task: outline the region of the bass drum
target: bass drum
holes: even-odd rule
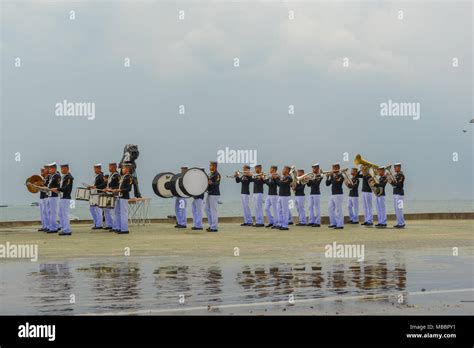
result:
[[[178,181],[179,187],[184,194],[188,196],[192,196],[193,197],[201,195],[207,191],[208,185],[208,177],[206,173],[202,169],[198,168],[190,168],[184,172]]]
[[[171,185],[171,183],[170,182],[174,175],[174,173],[168,172],[164,172],[156,175],[152,183],[152,186],[154,193],[160,197],[165,198],[169,198],[173,197],[173,194],[170,189]]]
[[[183,175],[182,173],[177,173],[179,174],[175,174],[170,181],[170,189],[173,195],[173,196],[178,197],[185,198],[189,198],[190,196],[184,193],[180,187],[179,183]]]

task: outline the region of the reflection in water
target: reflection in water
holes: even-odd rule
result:
[[[36,307],[39,313],[45,313],[54,312],[57,314],[66,314],[72,311],[74,305],[70,303],[71,298],[71,294],[73,294],[74,280],[69,268],[69,263],[41,263],[39,271],[34,271],[27,274],[30,295],[27,296],[27,300],[31,301],[32,306]]]
[[[82,268],[78,268],[77,271],[84,272],[87,276],[92,278],[92,290],[94,294],[94,303],[96,303],[95,309],[137,309],[141,307],[138,303],[141,294],[140,279],[140,269],[138,263],[120,262],[122,263],[107,264],[101,263],[93,264],[89,267]]]
[[[338,298],[346,296],[361,296],[359,301],[389,301],[383,294],[408,291],[408,279],[412,290],[420,282],[426,282],[427,278],[413,277],[413,261],[409,261],[402,255],[392,254],[388,258],[386,254],[381,257],[367,259],[363,262],[319,259],[310,262],[288,263],[242,264],[240,259],[219,263],[214,261],[210,264],[196,259],[182,259],[178,262],[166,258],[152,257],[130,258],[126,261],[114,259],[92,263],[87,260],[42,264],[38,270],[36,264],[22,263],[1,264],[9,272],[2,272],[10,278],[1,284],[6,287],[2,294],[0,312],[16,314],[63,314],[98,313],[112,311],[152,309],[166,309],[184,307],[208,307],[208,311],[219,311],[214,307],[219,304],[234,304],[279,301],[288,301],[290,294],[296,299]],[[455,275],[470,266],[466,260],[447,266],[443,258],[443,275],[431,281],[441,288],[449,288],[449,284],[443,282],[449,272]],[[408,278],[407,261],[411,266],[412,277]],[[76,296],[76,303],[69,303],[71,294]],[[378,295],[375,300],[372,295]]]
[[[236,281],[245,291],[247,299],[262,298],[270,298],[274,301],[281,301],[286,299],[288,294],[298,294],[298,298],[314,298],[323,297],[333,294],[373,294],[396,290],[401,291],[406,289],[406,269],[403,263],[396,262],[390,267],[385,259],[373,264],[368,262],[360,263],[355,262],[348,265],[342,263],[334,264],[329,264],[324,267],[320,265],[290,265],[270,266],[267,271],[263,266],[244,266],[236,276]]]

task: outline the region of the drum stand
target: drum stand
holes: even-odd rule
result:
[[[142,225],[150,224],[150,220],[148,216],[149,210],[149,205],[152,198],[132,198],[128,200],[129,206],[129,224]]]

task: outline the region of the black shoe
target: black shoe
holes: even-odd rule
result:
[[[190,229],[195,230],[203,230],[202,226],[201,228],[199,228],[194,226]]]
[[[271,224],[269,224],[264,227],[268,228],[272,227],[275,225]]]
[[[365,220],[361,225],[366,226],[368,224]]]
[[[39,230],[38,228],[38,231],[43,232],[45,232],[45,229],[44,228],[40,228]]]
[[[278,229],[281,227],[274,225],[270,228],[273,229]]]
[[[309,223],[305,226],[309,226],[311,227],[315,224],[313,223]]]
[[[370,222],[366,223],[366,226],[373,226],[374,224],[372,222],[368,223]]]
[[[337,226],[335,225],[329,225],[326,227],[330,228],[334,228]]]
[[[210,232],[211,228],[210,227],[205,230],[208,232]]]
[[[359,224],[359,222],[357,221],[350,221],[351,224]]]
[[[207,232],[218,232],[218,230],[216,229],[209,229],[211,228],[207,229]]]
[[[319,226],[321,225],[316,223],[311,226],[313,227],[321,227]]]
[[[63,232],[58,233],[59,236],[69,236],[73,234],[71,232],[67,233]]]
[[[129,233],[128,229],[127,231],[118,231],[114,233],[121,234],[129,234]]]
[[[263,227],[266,225],[262,224],[257,224],[253,225],[253,227]]]
[[[402,229],[406,226],[404,225],[395,225],[394,228],[401,229]]]
[[[58,233],[58,230],[47,230],[46,233]]]
[[[292,221],[287,224],[289,225],[293,225],[295,223]]]
[[[95,227],[95,226],[90,229],[94,230],[103,229],[102,227]]]
[[[251,223],[243,223],[239,226],[253,226],[253,224]]]
[[[102,229],[108,230],[111,230],[113,228],[111,227],[106,227]]]
[[[333,229],[344,229],[344,227],[342,226],[338,226],[340,227],[336,227]]]
[[[184,225],[176,225],[175,228],[188,228]]]
[[[297,223],[296,226],[306,226],[306,224],[301,223]]]
[[[279,230],[289,230],[289,228],[287,227],[279,227]]]

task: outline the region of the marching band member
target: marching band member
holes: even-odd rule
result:
[[[359,194],[358,196],[359,179],[358,177],[359,173],[357,168],[351,168],[351,181],[348,185],[349,189],[350,189],[348,201],[348,209],[350,221],[351,224],[359,224],[359,200],[358,202]]]
[[[305,195],[304,190],[306,185],[297,183],[294,188],[297,212],[298,212],[299,222],[295,225],[298,226],[306,226],[306,222],[305,201]],[[305,174],[303,169],[299,169],[297,172],[297,176],[301,176]]]
[[[292,178],[289,174],[290,170],[290,166],[284,166],[281,177],[277,177],[275,180],[279,188],[278,208],[279,214],[278,222],[279,224],[277,228],[281,230],[289,230],[288,226],[289,206],[289,200],[291,196],[291,188]]]
[[[105,190],[107,192],[112,192],[112,190],[118,189],[120,182],[120,175],[117,170],[117,163],[113,162],[114,163],[109,163],[109,174],[107,182],[107,186]],[[115,205],[114,209],[104,209],[106,229],[110,230],[114,232],[118,230],[117,208]]]
[[[249,185],[250,185],[252,173],[250,173],[250,167],[247,165],[243,165],[243,172],[240,176],[238,172],[235,173],[235,179],[236,183],[241,183],[241,200],[243,209],[244,217],[244,223],[240,226],[252,226],[253,223],[251,211],[249,206],[250,194]]]
[[[202,223],[203,211],[203,207],[204,193],[200,195],[193,197],[192,208],[193,222],[194,226],[190,229],[195,230],[203,230]],[[204,171],[204,168],[200,168],[200,169]]]
[[[395,212],[397,220],[397,224],[393,228],[405,228],[405,222],[403,212],[404,187],[405,176],[401,170],[401,163],[397,163],[394,165],[395,175],[394,174],[395,180],[389,183],[393,186],[393,195]]]
[[[130,192],[132,188],[133,180],[131,173],[131,168],[132,164],[128,163],[122,163],[122,175],[117,189],[109,190],[112,192],[118,194],[118,198],[116,202],[116,206],[118,206],[117,227],[115,233],[120,234],[129,234],[128,221],[128,201],[130,198]]]
[[[218,220],[217,209],[218,201],[220,196],[220,192],[219,188],[221,177],[217,169],[217,161],[210,161],[210,170],[208,184],[206,204],[206,212],[208,220],[210,226],[205,230],[208,232],[218,232]]]
[[[92,189],[103,190],[106,188],[106,182],[101,168],[102,164],[98,163],[98,164],[94,165],[95,178],[94,179],[94,184],[87,186],[88,189]],[[97,206],[90,206],[90,212],[92,216],[94,225],[92,228],[93,230],[98,229],[102,229],[103,223],[102,209]]]
[[[69,170],[69,164],[63,164],[60,166],[61,170],[62,178],[61,183],[59,188],[53,188],[52,192],[58,193],[59,192],[61,196],[59,203],[59,220],[62,227],[62,231],[57,235],[64,236],[71,235],[69,215],[72,188],[74,179]]]
[[[264,179],[262,171],[262,167],[259,163],[255,167],[256,174],[250,177],[250,181],[253,182],[253,198],[255,213],[255,223],[254,227],[264,227],[263,204],[263,191]]]
[[[330,225],[327,227],[338,229],[344,229],[344,216],[342,208],[343,200],[343,190],[342,186],[344,181],[344,177],[340,172],[340,163],[336,163],[332,165],[332,173],[327,175],[326,186],[332,186],[331,191],[331,196],[329,202],[329,209]]]
[[[273,225],[278,225],[278,211],[277,207],[278,195],[278,187],[275,181],[274,174],[276,175],[277,170],[278,166],[272,165],[270,168],[270,172],[271,176],[265,179],[265,183],[268,187],[268,194],[265,200],[265,209],[268,222],[267,228],[275,226]],[[271,210],[273,210],[273,215],[271,211]]]
[[[58,214],[59,196],[57,192],[50,191],[47,198],[48,202],[49,213],[48,220],[48,228],[47,233],[57,233],[59,228],[57,220]],[[49,171],[50,176],[48,186],[49,189],[59,189],[61,182],[61,177],[57,170],[57,166],[55,162],[48,165]]]
[[[180,197],[176,197],[175,202],[175,207],[176,223],[175,228],[186,228],[187,222],[187,200],[184,198]],[[179,169],[181,169],[181,173],[183,174],[187,171],[188,167],[187,166],[183,166]]]
[[[371,177],[369,173],[369,168],[365,166],[361,166],[362,173],[357,177],[362,178],[362,194],[364,213],[364,222],[360,225],[369,226],[373,226],[372,203],[372,198],[373,194],[370,186],[369,181]]]
[[[320,220],[321,216],[320,211],[320,184],[323,178],[320,174],[320,168],[319,163],[315,163],[317,164],[313,164],[312,169],[313,173],[317,175],[315,179],[308,181],[307,185],[311,188],[310,194],[309,213],[309,226],[316,227],[320,227]],[[314,214],[316,209],[316,215]]]
[[[385,187],[387,183],[387,178],[385,175],[385,169],[381,166],[378,170],[378,183],[375,184],[376,187],[382,187],[382,194],[379,196],[375,196],[376,198],[377,217],[378,223],[374,226],[381,228],[387,227],[386,219],[387,221],[385,202]]]
[[[41,221],[41,228],[37,230],[44,233],[47,229],[48,221],[47,197],[47,193],[43,191],[40,191],[39,201],[39,205]],[[49,170],[47,166],[45,164],[41,170],[41,176],[43,179],[43,184],[44,186],[48,186],[49,182]]]

